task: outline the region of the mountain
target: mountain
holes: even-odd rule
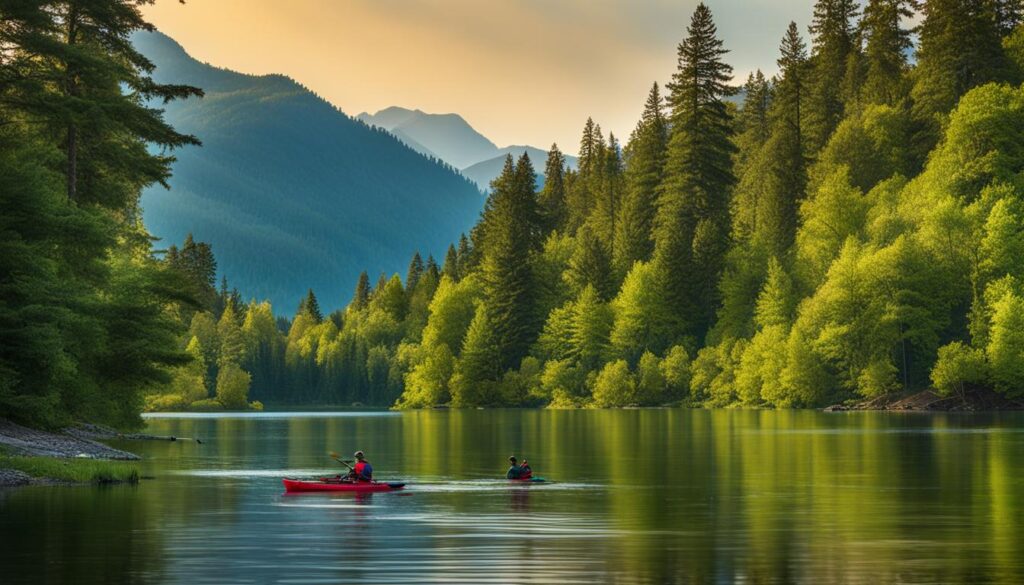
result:
[[[371,115],[365,112],[355,117],[366,124],[385,129],[417,150],[424,147],[427,152],[460,169],[497,155],[499,149],[495,144],[478,132],[460,116],[456,114],[433,114],[397,107],[390,107]]]
[[[500,148],[476,130],[457,114],[434,114],[394,106],[379,111],[375,114],[361,113],[356,118],[370,125],[387,130],[418,152],[438,158],[462,170],[462,174],[473,181],[482,189],[487,190],[491,181],[500,174],[507,153],[518,158],[524,151],[528,153],[538,173],[538,185],[543,186],[543,169],[547,154],[545,150],[529,146],[511,146]],[[566,156],[570,168],[576,167],[576,157]]]
[[[133,39],[138,49],[157,65],[155,79],[163,83],[186,83],[204,88],[207,96],[163,105],[166,119],[179,130],[197,135],[205,145],[177,151],[169,192],[159,187],[147,189],[143,196],[144,224],[167,245],[181,242],[187,233],[212,244],[222,273],[248,297],[269,298],[281,313],[293,310],[308,287],[313,287],[325,309],[343,306],[350,298],[359,272],[366,268],[375,280],[377,272],[404,272],[415,249],[442,258],[448,244],[473,225],[484,202],[477,187],[448,165],[419,154],[388,133],[351,118],[291,79],[281,75],[252,76],[214,67],[192,59],[177,42],[159,33],[138,33]]]
[[[517,160],[524,152],[528,154],[537,174],[537,189],[543,188],[544,182],[544,168],[547,157],[546,151],[530,146],[510,146],[499,150],[499,155],[462,169],[462,174],[474,182],[482,189],[489,189],[490,182],[500,174],[503,168],[505,159],[509,153]],[[577,157],[565,155],[567,166],[573,169],[577,169]]]

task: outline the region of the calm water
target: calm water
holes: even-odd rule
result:
[[[1024,583],[1024,417],[748,411],[635,410],[631,411],[474,411],[149,419],[148,432],[201,438],[205,444],[154,442],[124,444],[144,456],[145,473],[156,477],[136,487],[34,488],[0,491],[0,583],[509,583],[937,583]],[[365,449],[379,478],[410,481],[405,493],[283,496],[279,477],[334,471],[327,451],[349,452]],[[498,480],[510,453],[528,457],[536,472],[555,483],[512,487]]]

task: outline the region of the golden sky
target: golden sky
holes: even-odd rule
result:
[[[698,0],[189,0],[185,4],[163,0],[146,9],[147,17],[162,31],[177,40],[195,59],[252,74],[277,73],[287,74],[352,115],[396,105],[437,113],[455,112],[500,146],[526,143],[546,149],[555,140],[568,152],[576,152],[581,128],[588,115],[624,140],[634,126],[652,81],[667,82],[676,65],[676,50]],[[709,0],[738,80],[757,67],[774,72],[778,43],[790,19],[806,31],[813,0]]]

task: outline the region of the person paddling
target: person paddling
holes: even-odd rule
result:
[[[367,461],[366,461],[364,453],[360,450],[355,453],[354,455],[356,462],[349,475],[349,476],[353,481],[362,482],[368,482],[372,481],[372,476],[373,472],[372,465]]]
[[[524,461],[523,465],[519,465],[516,457],[514,455],[509,457],[510,467],[506,474],[506,478],[512,480],[517,480],[528,479],[532,477],[532,471],[525,460]]]

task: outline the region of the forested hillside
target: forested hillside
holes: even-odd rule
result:
[[[202,87],[207,95],[164,105],[166,120],[182,131],[202,137],[204,148],[182,148],[173,167],[170,192],[158,186],[146,190],[142,202],[146,226],[156,236],[178,243],[190,232],[215,246],[222,272],[251,296],[269,299],[281,307],[295,308],[308,286],[320,292],[326,307],[343,306],[361,269],[392,271],[403,267],[411,248],[443,253],[449,239],[472,226],[483,204],[483,195],[452,168],[413,151],[387,133],[353,120],[290,78],[278,75],[250,76],[202,64],[189,57],[177,43],[162,34],[143,32],[131,37],[135,46],[157,66],[153,78],[162,83],[185,83]]]
[[[709,9],[699,5],[678,48],[678,68],[666,88],[652,87],[640,121],[624,145],[589,120],[581,139],[578,171],[565,170],[564,157],[554,149],[544,165],[549,180],[539,192],[534,185],[534,161],[507,159],[471,237],[452,247],[441,268],[415,257],[404,282],[396,275],[372,285],[364,273],[348,308],[326,318],[308,301],[284,334],[273,331],[267,305],[250,305],[242,326],[261,318],[265,333],[248,337],[254,369],[254,396],[271,401],[388,401],[397,395],[399,407],[500,405],[615,406],[680,402],[705,405],[812,406],[934,385],[943,394],[981,387],[1016,396],[1024,392],[1024,172],[1024,30],[1019,2],[868,0],[862,11],[853,0],[818,0],[807,37],[793,24],[780,34],[777,76],[754,73],[746,81],[742,106],[730,103],[732,71]],[[916,48],[909,25],[916,9],[920,23]],[[278,375],[293,382],[259,386]]]

